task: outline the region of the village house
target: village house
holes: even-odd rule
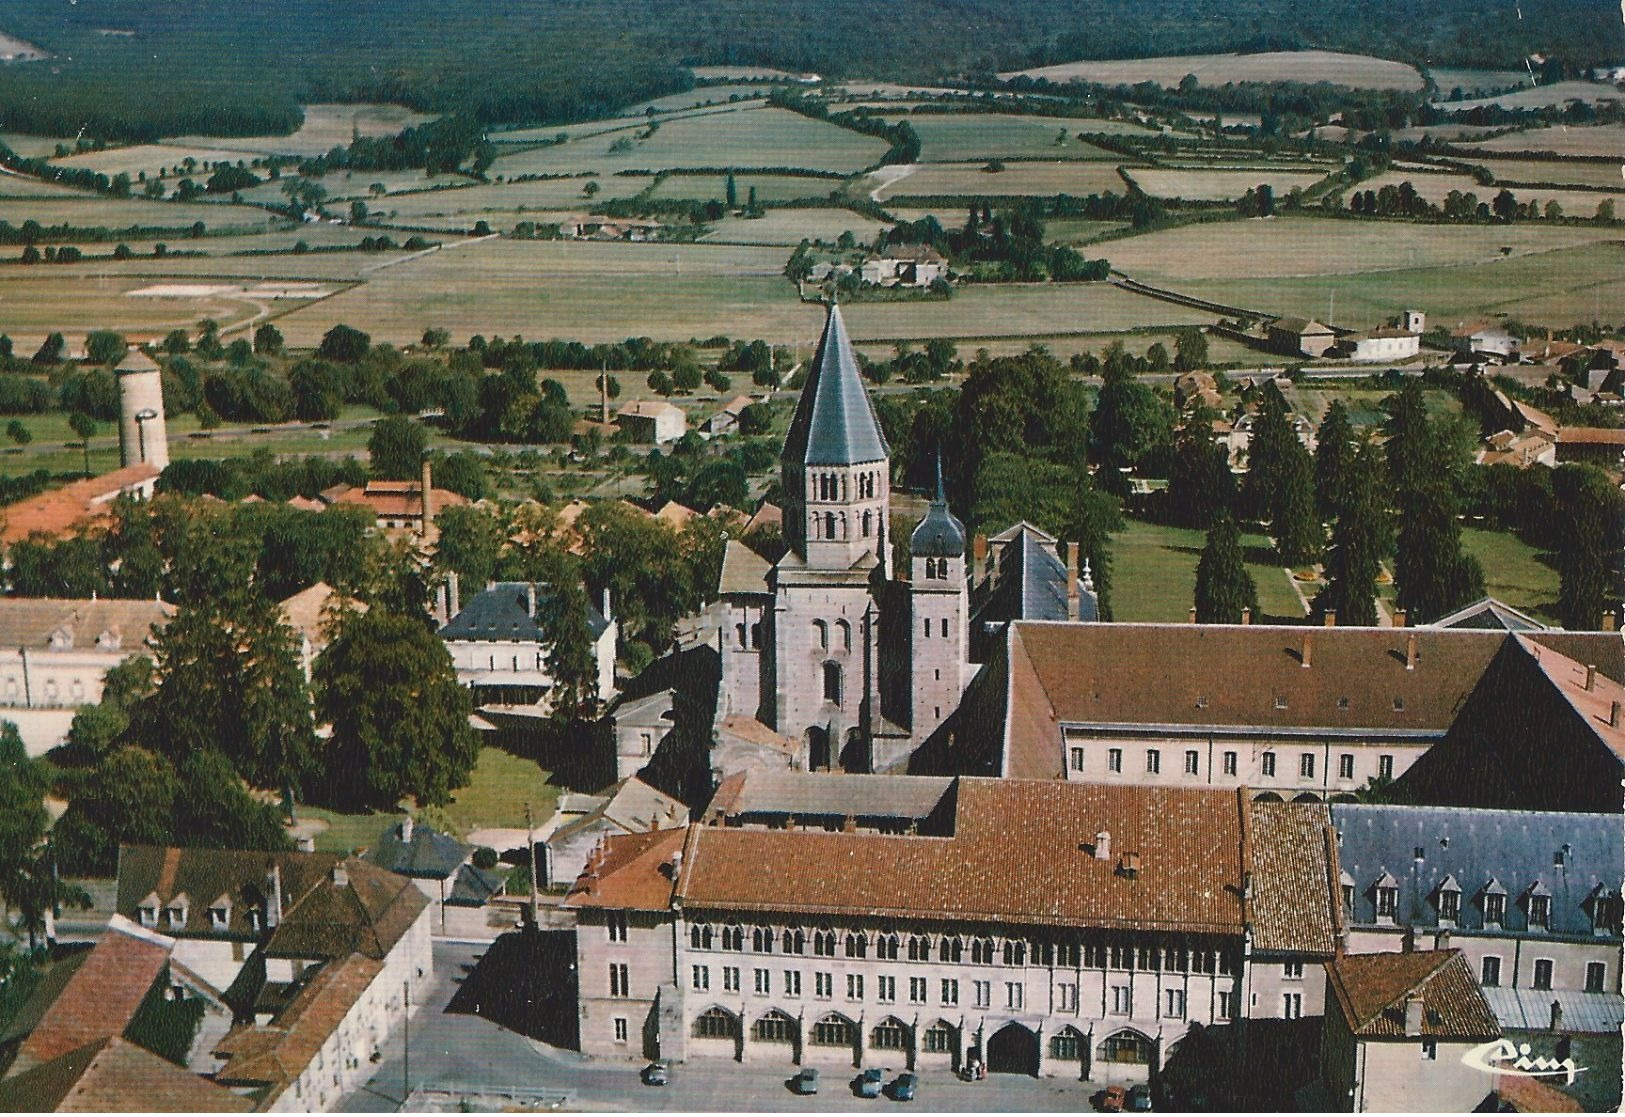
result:
[[[734,398],[726,404],[716,413],[705,420],[700,429],[704,433],[714,436],[729,434],[738,428],[740,414],[754,402],[751,397],[742,395]]]
[[[621,407],[616,415],[616,422],[621,432],[633,443],[661,445],[681,438],[687,432],[687,417],[683,409],[663,400],[639,400]]]
[[[1589,427],[1562,427],[1557,433],[1555,453],[1558,462],[1590,462],[1610,469],[1619,469],[1625,461],[1625,429]]]
[[[450,653],[459,682],[473,691],[476,706],[548,708],[554,681],[548,662],[553,640],[543,625],[552,590],[544,584],[520,582],[493,582],[465,602],[450,601],[451,619],[437,631]],[[596,669],[596,684],[600,700],[607,700],[615,694],[614,662],[619,627],[609,614],[610,605],[607,590],[598,609],[587,603],[586,617]]]
[[[420,481],[370,480],[364,485],[338,488],[324,492],[322,496],[328,503],[341,506],[357,506],[367,510],[375,517],[377,528],[392,536],[407,536],[430,540],[436,538],[435,515],[446,507],[467,505],[469,501],[460,494],[433,486],[430,466],[426,458]]]
[[[948,263],[945,257],[928,245],[895,245],[887,248],[880,254],[865,261],[859,270],[862,281],[870,285],[927,287],[939,279],[946,279],[948,275]]]
[[[1480,1110],[1497,1086],[1497,1075],[1474,1066],[1465,1058],[1472,1049],[1500,1038],[1501,1031],[1460,950],[1437,950],[1395,954],[1347,955],[1325,965],[1328,1007],[1322,1045],[1322,1073],[1326,1107],[1341,1112],[1471,1112]]]
[[[1342,337],[1328,355],[1364,362],[1385,361],[1404,361],[1420,354],[1420,335],[1403,329],[1385,327],[1352,334]]]
[[[0,598],[0,718],[15,723],[30,756],[40,756],[64,741],[78,708],[100,703],[107,671],[134,656],[151,655],[153,639],[176,613],[175,607],[158,600],[15,598]]]
[[[687,827],[690,809],[684,804],[633,775],[622,780],[606,795],[593,797],[589,808],[565,820],[538,842],[539,883],[548,887],[572,885],[583,871],[591,855],[608,836]]]
[[[1497,359],[1501,362],[1516,360],[1520,342],[1501,325],[1480,322],[1464,325],[1452,331],[1451,338],[1452,346],[1456,351],[1480,360],[1487,359]]]
[[[408,816],[387,828],[363,855],[366,860],[384,870],[412,880],[432,904],[430,915],[435,934],[466,939],[494,939],[498,932],[489,925],[489,902],[505,890],[505,878],[494,868],[481,868],[474,864],[475,848]]]
[[[1304,842],[1302,829],[1259,821],[1325,807],[1258,803],[1234,791],[1094,787],[1030,781],[959,779],[949,790],[940,834],[712,825],[612,838],[587,867],[565,904],[576,912],[582,1048],[593,1056],[679,1060],[714,1059],[832,1067],[884,1064],[943,1073],[978,1060],[992,1072],[1128,1081],[1155,1074],[1195,1024],[1223,1036],[1242,1017],[1291,1013],[1303,1003],[1253,996],[1253,951],[1294,961],[1300,975],[1334,955],[1337,925],[1327,860],[1331,841]],[[927,781],[922,799],[941,791],[940,781]]]
[[[368,609],[366,602],[344,596],[324,582],[318,582],[282,600],[278,606],[280,618],[298,637],[300,661],[308,684],[312,678],[315,660],[329,644],[335,624],[344,610],[365,613]]]
[[[1332,328],[1315,320],[1292,317],[1281,317],[1268,324],[1265,335],[1272,349],[1285,355],[1318,358],[1323,356],[1337,343],[1337,334]]]
[[[614,218],[591,215],[574,215],[561,220],[558,225],[560,236],[569,239],[614,240],[640,242],[657,239],[664,224],[658,221],[634,218]]]
[[[160,469],[150,462],[139,462],[108,473],[74,482],[6,506],[4,522],[0,527],[0,545],[7,547],[37,534],[56,540],[80,534],[111,515],[113,503],[122,496],[144,501],[153,495]]]

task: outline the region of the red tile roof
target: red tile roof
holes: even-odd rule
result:
[[[1406,1037],[1406,1000],[1413,994],[1421,995],[1424,1013],[1419,1035],[1459,1040],[1499,1038],[1501,1029],[1460,949],[1349,955],[1325,964],[1336,1005],[1354,1035],[1367,1038],[1398,1039]]]
[[[1621,761],[1625,761],[1625,687],[1598,670],[1593,674],[1587,666],[1549,647],[1544,647],[1525,636],[1516,636],[1519,647],[1538,664],[1539,669],[1554,685],[1563,698],[1583,720],[1585,724]],[[1622,711],[1614,725],[1616,706]],[[1592,677],[1589,689],[1587,685],[1588,674]]]
[[[253,1100],[235,1093],[116,1036],[90,1043],[44,1064],[0,1080],[0,1112],[178,1112],[246,1112],[256,1108]]]
[[[271,1025],[246,1025],[232,1030],[218,1044],[215,1053],[227,1059],[215,1078],[231,1085],[272,1086],[267,1102],[298,1079],[383,969],[382,962],[355,953],[346,958],[325,964],[296,995]]]
[[[108,504],[117,496],[144,488],[158,476],[160,471],[150,463],[139,463],[106,474],[75,482],[7,506],[3,510],[3,524],[0,528],[0,544],[8,546],[36,533],[57,537],[73,534],[106,513]]]
[[[1625,429],[1586,427],[1561,427],[1557,432],[1558,445],[1596,445],[1605,446],[1609,445],[1625,447]]]
[[[378,517],[422,517],[422,484],[414,481],[370,481],[363,487],[354,487],[336,495],[334,502],[338,504],[360,505],[368,508]],[[460,494],[440,488],[432,488],[433,508],[437,512],[451,506],[467,505],[469,501]]]
[[[102,938],[77,969],[19,1050],[17,1064],[31,1066],[55,1059],[95,1041],[121,1035],[166,968],[174,942],[115,916]]]
[[[1341,903],[1338,892],[1336,842],[1329,806],[1323,803],[1251,802],[1248,809],[1247,859],[1254,868],[1248,914],[1257,951],[1331,955],[1336,952],[1341,926]]]

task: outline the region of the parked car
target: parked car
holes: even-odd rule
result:
[[[854,1081],[854,1089],[858,1096],[864,1098],[876,1098],[881,1094],[884,1084],[884,1074],[879,1068],[867,1068],[861,1072]]]
[[[901,1102],[914,1100],[916,1095],[918,1079],[914,1073],[905,1072],[897,1077],[892,1084],[891,1092],[893,1100]]]
[[[799,1095],[806,1096],[817,1095],[819,1086],[819,1075],[818,1068],[802,1068],[791,1081],[791,1090]]]
[[[1153,1110],[1153,1101],[1150,1087],[1145,1084],[1137,1084],[1129,1089],[1125,1108],[1132,1112],[1149,1112]]]
[[[1109,1112],[1120,1112],[1126,1107],[1127,1093],[1125,1087],[1114,1085],[1105,1088],[1098,1097],[1098,1105],[1101,1110]]]
[[[654,1086],[664,1086],[669,1084],[670,1078],[669,1068],[664,1064],[656,1062],[647,1065],[641,1073],[641,1079],[645,1085]]]

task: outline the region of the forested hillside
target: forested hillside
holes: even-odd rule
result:
[[[1322,0],[1314,5],[1285,0],[888,0],[514,0],[76,0],[9,0],[0,10],[0,29],[49,51],[48,61],[0,65],[0,129],[132,139],[191,132],[255,134],[292,128],[300,103],[322,100],[388,100],[431,111],[463,111],[487,121],[545,122],[581,118],[687,85],[686,64],[761,64],[836,76],[880,76],[913,81],[1074,59],[1317,46],[1453,67],[1521,67],[1523,55],[1539,51],[1573,67],[1616,61],[1623,53],[1617,6],[1609,0],[1521,0],[1521,19],[1516,0]]]

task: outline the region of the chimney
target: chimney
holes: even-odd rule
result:
[[[1245,626],[1250,625],[1252,621],[1252,609],[1249,607],[1244,607],[1241,612],[1241,618],[1240,623]]]
[[[344,863],[341,861],[334,864],[331,874],[331,879],[334,886],[340,888],[346,888],[349,884],[347,869]]]
[[[274,859],[267,862],[265,879],[266,903],[265,919],[267,929],[275,928],[280,922],[282,915],[282,891],[280,867]]]
[[[1618,700],[1614,700],[1611,704],[1608,722],[1610,728],[1619,729],[1621,726],[1622,703]]]
[[[1095,835],[1093,854],[1095,860],[1109,860],[1111,856],[1111,836],[1109,831],[1103,830]]]
[[[1197,610],[1194,605],[1188,609],[1188,623],[1193,625],[1197,623]]]
[[[407,815],[400,824],[398,829],[400,840],[404,843],[411,843],[414,831],[414,821],[410,815]]]
[[[1402,628],[1406,627],[1407,619],[1407,611],[1403,609],[1396,609],[1393,613],[1393,625],[1397,628]]]
[[[1406,658],[1406,671],[1413,671],[1416,667],[1418,660],[1418,637],[1413,633],[1407,637]]]
[[[1324,614],[1323,622],[1325,627],[1336,627],[1337,614],[1335,609],[1327,609]]]
[[[455,616],[460,612],[460,581],[458,573],[452,570],[447,576],[448,606],[448,618]]]
[[[1550,1015],[1550,1029],[1553,1033],[1562,1031],[1563,1025],[1563,1012],[1560,1002],[1555,999],[1551,1002]]]
[[[1079,543],[1075,541],[1067,545],[1066,578],[1067,590],[1066,605],[1068,619],[1076,619],[1078,615],[1079,591],[1079,560],[1081,548]]]
[[[1312,667],[1312,632],[1306,632],[1303,640],[1301,656],[1301,666],[1306,669]]]
[[[989,562],[989,546],[987,536],[981,533],[976,533],[973,538],[973,562],[976,569],[986,575],[996,575]]]
[[[422,532],[426,537],[433,528],[434,516],[431,461],[426,453],[422,461],[421,474]]]
[[[1441,951],[1450,949],[1451,939],[1451,931],[1447,928],[1440,928],[1436,934],[1435,949]]]
[[[1129,880],[1136,880],[1140,866],[1140,855],[1135,852],[1124,852],[1120,858],[1117,870],[1118,874]]]
[[[1407,995],[1404,1005],[1405,1019],[1405,1035],[1410,1036],[1421,1036],[1424,1019],[1424,1006],[1423,997],[1418,993],[1414,992]]]
[[[1585,690],[1589,692],[1595,690],[1595,685],[1597,672],[1597,668],[1595,664],[1586,664],[1585,686]]]
[[[526,593],[527,613],[532,617],[536,616],[537,606],[537,601],[536,584],[533,582],[526,582]]]
[[[599,382],[601,402],[601,421],[606,424],[609,422],[609,399],[607,387],[608,379],[606,365],[600,376]]]
[[[1617,626],[1617,618],[1614,611],[1611,610],[1604,612],[1602,619],[1602,630],[1608,632],[1615,631]]]
[[[602,590],[601,597],[601,607],[600,611],[605,621],[613,621],[613,616],[611,606],[611,596],[609,588],[607,586]]]

